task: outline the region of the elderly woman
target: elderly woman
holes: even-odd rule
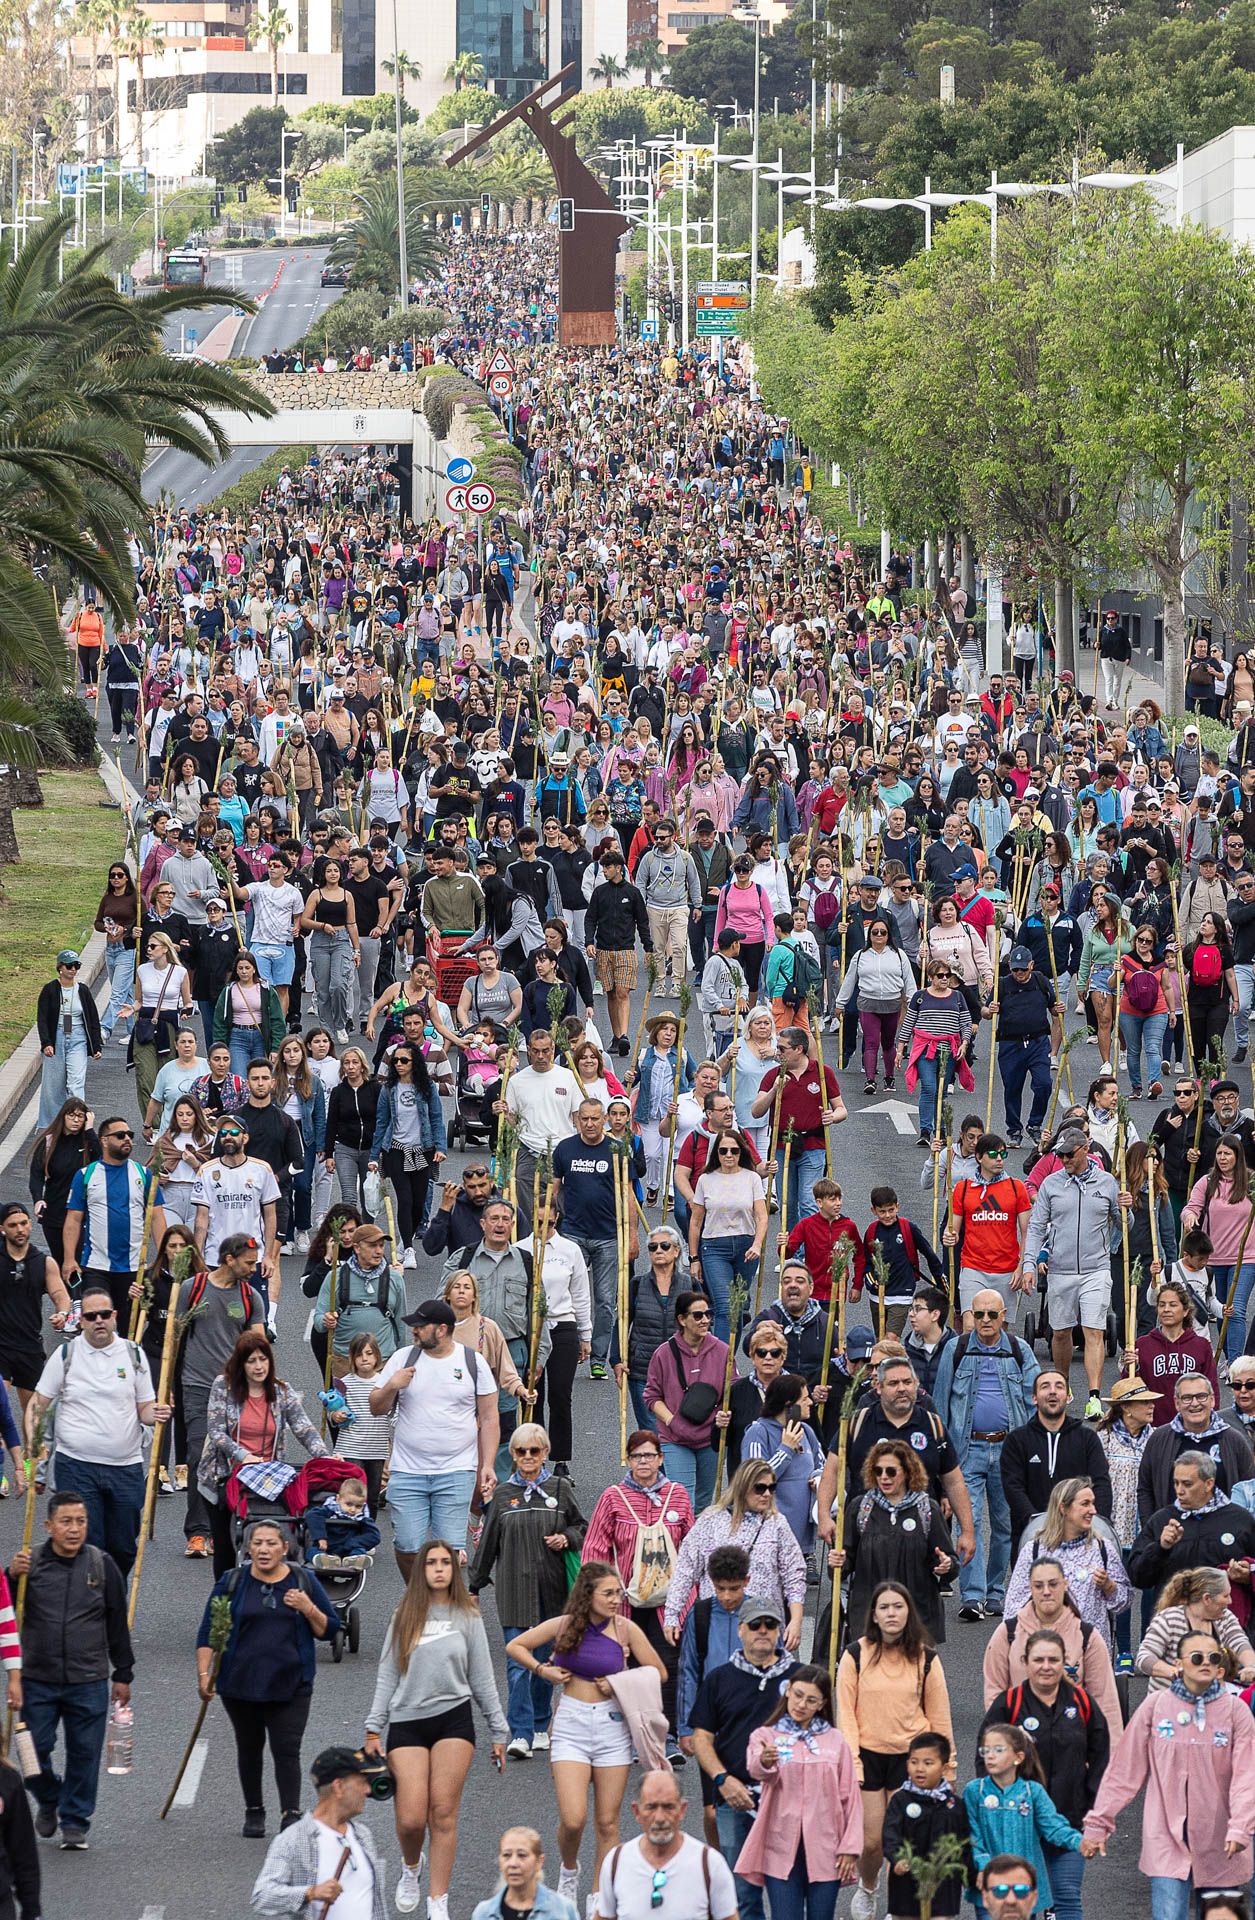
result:
[[[769,1008],[754,1008],[747,1016],[735,1054],[725,1055],[719,1063],[722,1072],[730,1071],[729,1087],[732,1094],[737,1128],[752,1142],[761,1160],[765,1158],[771,1129],[770,1119],[755,1120],[751,1110],[764,1078],[777,1064],[775,1023]]]
[[[646,1243],[649,1267],[645,1275],[631,1274],[628,1283],[628,1350],[625,1362],[619,1346],[619,1320],[616,1314],[611,1336],[610,1360],[618,1385],[626,1374],[634,1416],[642,1428],[657,1429],[647,1401],[646,1382],[653,1353],[677,1332],[676,1311],[678,1299],[689,1289],[683,1266],[683,1241],[676,1227],[665,1224],[650,1229]]]
[[[928,1475],[921,1457],[904,1440],[875,1442],[863,1462],[863,1495],[847,1499],[844,1544],[828,1553],[831,1567],[845,1567],[849,1633],[856,1638],[865,1631],[872,1595],[888,1580],[906,1589],[930,1643],[941,1644],[945,1637],[945,1617],[938,1589],[953,1567],[950,1533],[940,1507],[928,1492]],[[827,1609],[818,1626],[816,1645],[826,1645]]]
[[[1130,1605],[1130,1585],[1116,1537],[1109,1524],[1097,1514],[1093,1483],[1087,1476],[1072,1476],[1053,1486],[1044,1516],[1035,1516],[1028,1524],[1006,1592],[1003,1618],[1013,1619],[1029,1600],[1029,1576],[1034,1560],[1044,1553],[1055,1555],[1064,1566],[1067,1589],[1082,1620],[1097,1628],[1111,1651],[1113,1617]]]
[[[789,1526],[775,1504],[775,1475],[763,1461],[746,1460],[737,1471],[719,1500],[698,1517],[682,1544],[665,1602],[664,1627],[668,1640],[678,1643],[685,1616],[694,1600],[713,1596],[713,1585],[706,1570],[710,1554],[718,1546],[733,1544],[743,1547],[751,1559],[747,1591],[761,1599],[771,1599],[788,1618],[782,1637],[787,1651],[795,1653],[800,1641],[806,1589],[806,1562]]]
[[[562,1611],[568,1587],[566,1554],[578,1552],[587,1529],[570,1480],[549,1470],[550,1441],[542,1425],[529,1422],[517,1428],[508,1441],[512,1472],[498,1486],[485,1512],[483,1528],[468,1579],[469,1592],[477,1596],[489,1583],[495,1584],[497,1612],[506,1641]],[[552,1687],[512,1660],[507,1659],[507,1714],[510,1736],[506,1756],[520,1760],[529,1758],[533,1750],[548,1750]],[[550,1649],[537,1653],[542,1663]]]
[[[1150,1692],[1167,1688],[1183,1673],[1180,1649],[1186,1635],[1207,1634],[1230,1654],[1237,1678],[1243,1685],[1255,1680],[1255,1650],[1231,1607],[1232,1589],[1228,1572],[1222,1567],[1199,1566],[1174,1575],[1164,1586],[1154,1615],[1145,1631],[1135,1660],[1136,1671],[1148,1676]]]

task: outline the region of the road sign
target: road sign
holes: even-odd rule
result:
[[[475,470],[473,463],[466,457],[456,456],[450,459],[446,467],[446,476],[453,484],[464,486],[474,478]]]
[[[640,323],[640,338],[643,343],[657,342],[657,323],[653,320],[645,320]]]
[[[488,364],[487,371],[489,375],[507,375],[513,378],[516,370],[513,362],[504,349],[499,347],[494,353]]]
[[[494,373],[488,379],[488,390],[491,395],[500,399],[508,399],[513,391],[513,379],[510,375],[502,373]]]
[[[465,505],[473,513],[480,515],[487,513],[494,506],[496,497],[493,488],[485,482],[474,482],[465,492]]]
[[[712,281],[696,283],[696,332],[697,337],[734,336],[739,332],[742,318],[749,308],[749,285],[743,281]]]
[[[468,509],[467,489],[465,485],[457,484],[451,486],[446,490],[445,499],[446,507],[452,512],[459,513],[464,512]]]
[[[195,345],[199,337],[198,329],[190,326],[186,328],[186,339],[189,345]]]

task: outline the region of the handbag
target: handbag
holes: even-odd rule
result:
[[[677,1411],[686,1421],[695,1426],[700,1426],[710,1419],[719,1403],[720,1397],[718,1388],[712,1383],[697,1381],[685,1387]],[[679,1382],[684,1388],[684,1377],[681,1358],[674,1337],[668,1343],[673,1355]]]
[[[141,1011],[136,1023],[135,1038],[139,1044],[150,1045],[157,1043],[162,1005],[175,967],[171,965],[167,972],[160,991],[156,1008],[152,1016],[147,1016]]]

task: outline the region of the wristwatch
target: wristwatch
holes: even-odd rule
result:
[[[729,1776],[727,1771],[723,1770],[712,1777],[712,1786],[717,1791],[720,1789]]]

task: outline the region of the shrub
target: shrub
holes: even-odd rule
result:
[[[239,480],[208,502],[204,511],[230,519],[236,519],[253,510],[266,489],[276,484],[284,467],[300,468],[316,450],[312,445],[286,447],[270,455]]]
[[[99,754],[94,713],[69,691],[50,693],[37,691],[30,702],[37,717],[36,728],[43,762],[48,765],[94,767],[98,764]]]

